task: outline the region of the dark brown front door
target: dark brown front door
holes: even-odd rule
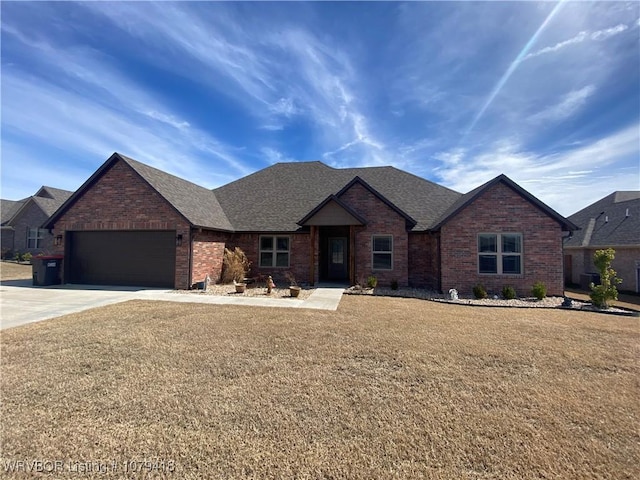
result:
[[[342,281],[347,279],[348,273],[347,237],[330,237],[328,240],[328,279],[331,280]]]

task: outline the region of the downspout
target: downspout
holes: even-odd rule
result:
[[[189,247],[188,251],[189,259],[188,278],[188,282],[187,289],[191,290],[193,283],[192,273],[193,271],[193,248],[194,236],[195,228],[190,226],[189,235]]]

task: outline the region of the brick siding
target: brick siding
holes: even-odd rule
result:
[[[409,274],[408,263],[409,259],[408,234],[406,227],[406,220],[400,215],[360,184],[356,183],[340,196],[341,200],[367,221],[366,226],[357,226],[355,230],[356,280],[366,279],[369,275],[377,276],[379,286],[389,286],[393,281],[397,281],[399,286],[407,286],[409,282]],[[372,265],[372,235],[393,235],[393,265],[391,270],[373,270]]]
[[[208,274],[213,283],[219,282],[221,277],[223,264],[224,250],[230,234],[212,231],[202,231],[193,233],[193,244],[192,283],[204,281]]]
[[[409,255],[409,262],[408,266],[409,276],[409,285],[416,288],[424,288],[435,291],[440,290],[440,265],[438,259],[438,242],[439,236],[435,234],[416,232],[414,233],[409,233],[408,239]]]
[[[28,232],[30,228],[38,228],[47,220],[48,216],[32,201],[28,201],[28,205],[23,209],[18,217],[16,217],[12,223],[14,229],[13,240],[13,250],[16,252],[29,252],[35,255],[41,253],[47,254],[52,252],[53,244],[53,237],[48,231],[44,231],[42,235],[42,239],[39,243],[38,248],[28,248]]]
[[[151,187],[126,163],[119,161],[114,164],[90,187],[74,203],[57,221],[53,230],[53,236],[62,235],[63,240],[66,231],[137,230],[175,230],[177,235],[183,235],[182,245],[176,248],[175,288],[185,289],[190,287],[189,269],[190,265],[190,224],[163,198]],[[64,254],[64,240],[62,245],[52,247],[53,253]]]
[[[499,294],[503,286],[512,285],[518,294],[523,296],[530,295],[532,285],[537,281],[545,282],[549,295],[563,295],[563,265],[562,234],[560,225],[546,214],[504,184],[498,183],[490,188],[443,226],[441,230],[441,246],[442,290],[446,292],[451,288],[456,288],[460,293],[471,294],[473,286],[481,282],[490,292]],[[505,232],[521,233],[523,241],[523,275],[487,275],[478,273],[478,259],[477,234],[482,233],[507,233]]]

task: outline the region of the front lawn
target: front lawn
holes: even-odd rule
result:
[[[2,470],[18,461],[58,461],[54,478],[87,478],[76,472],[91,463],[92,478],[347,478],[351,479],[420,478],[640,478],[638,318],[538,309],[476,309],[410,299],[344,296],[337,312],[133,301],[5,331],[1,334]],[[23,470],[11,478],[32,478],[32,474]]]

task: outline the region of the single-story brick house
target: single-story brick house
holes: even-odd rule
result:
[[[34,254],[51,252],[53,245],[53,236],[40,226],[71,196],[73,192],[43,185],[33,196],[18,201],[4,200],[0,202],[2,213],[2,249],[3,255],[13,252],[22,253],[28,252]]]
[[[278,281],[289,271],[301,282],[332,281],[350,283],[374,274],[382,286],[395,281],[401,286],[469,292],[477,282],[496,292],[507,284],[527,293],[535,281],[544,281],[550,294],[563,293],[562,238],[577,227],[503,175],[464,195],[393,167],[378,167],[335,169],[320,162],[279,163],[211,191],[121,155],[115,152],[43,225],[55,235],[57,253],[64,254],[63,281],[70,283],[120,284],[173,287],[185,290],[208,275],[215,280],[221,277],[223,248],[241,247],[252,263],[251,276],[272,275]]]
[[[567,283],[580,284],[586,288],[590,279],[583,274],[598,273],[593,263],[593,255],[597,249],[613,248],[616,252],[612,266],[622,280],[617,289],[627,291],[640,292],[640,191],[616,191],[568,217],[570,221],[581,228],[565,241],[565,279]]]

